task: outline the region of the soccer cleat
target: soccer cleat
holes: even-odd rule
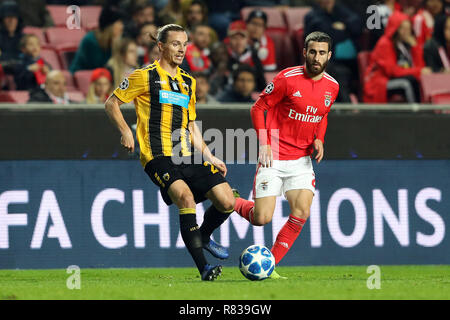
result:
[[[269,277],[270,279],[279,280],[286,280],[289,278],[282,276],[280,276],[274,269],[272,273]]]
[[[233,194],[234,198],[240,198],[240,194],[238,190],[236,189],[232,189]]]
[[[213,281],[218,277],[221,275],[222,270],[222,266],[220,265],[212,266],[208,264],[206,264],[201,275],[202,281]]]
[[[229,254],[228,249],[220,245],[211,239],[210,239],[208,243],[204,244],[203,248],[208,251],[215,257],[223,260],[228,258],[229,256]]]

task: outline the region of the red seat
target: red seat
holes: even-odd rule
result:
[[[24,27],[23,32],[25,34],[31,34],[35,35],[39,38],[41,45],[41,46],[45,46],[47,42],[44,31],[42,28],[27,26],[28,27]]]
[[[29,92],[27,91],[4,91],[0,92],[0,102],[5,103],[12,103],[25,104],[28,102],[29,98]]]
[[[268,83],[272,82],[273,78],[279,73],[276,71],[274,72],[265,72],[264,76],[265,76],[266,83]]]
[[[421,85],[423,96],[423,102],[427,103],[432,102],[434,96],[439,96],[445,94],[450,94],[450,74],[438,73],[433,73],[435,74],[423,75],[421,77]]]
[[[260,7],[262,8],[254,7],[245,7],[241,9],[241,18],[245,21],[248,16],[250,12],[256,9],[259,9],[263,11],[267,14],[268,21],[267,22],[267,29],[270,30],[286,31],[287,29],[286,23],[282,12],[280,9],[273,7]]]
[[[290,37],[286,32],[280,31],[272,31],[268,30],[267,34],[274,42],[276,53],[276,58],[278,69],[279,70],[297,65],[298,65],[300,52],[295,52],[292,41]]]
[[[304,29],[304,19],[307,14],[311,11],[311,7],[291,7],[289,8],[284,10],[284,14],[286,21],[287,27],[289,31],[294,32],[301,29]]]
[[[57,53],[52,49],[42,49],[41,52],[41,57],[46,63],[50,64],[51,68],[54,70],[60,70],[62,69],[61,64],[58,57]]]
[[[78,90],[75,84],[72,74],[67,70],[61,70],[64,76],[66,81],[66,85],[67,91],[78,91]]]
[[[77,86],[80,91],[86,96],[89,90],[91,74],[92,74],[93,70],[82,70],[75,72],[74,77]]]
[[[68,7],[64,5],[47,5],[46,7],[54,23],[54,25],[58,27],[66,26],[66,22],[69,16],[66,11]]]
[[[82,6],[80,7],[81,11],[81,26],[86,30],[92,30],[98,27],[100,14],[103,7],[99,6]]]
[[[84,29],[74,29],[70,30],[65,27],[64,28],[60,27],[53,27],[47,29],[46,33],[49,45],[50,45],[56,48],[61,47],[65,47],[69,46],[77,48],[83,37],[85,36],[86,32]]]
[[[69,101],[70,100],[77,103],[81,103],[85,101],[85,96],[82,92],[78,91],[67,91],[69,97]]]
[[[450,93],[438,94],[432,96],[431,101],[434,104],[449,104],[450,106]]]

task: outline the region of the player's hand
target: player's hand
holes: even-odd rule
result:
[[[227,173],[227,168],[225,164],[222,160],[219,159],[214,156],[212,158],[211,156],[211,161],[210,161],[212,165],[218,169],[221,174],[225,177]]]
[[[261,145],[259,151],[259,156],[258,160],[262,167],[272,167],[273,163],[273,156],[272,152],[271,147],[270,145]]]
[[[122,132],[121,142],[122,146],[130,153],[133,153],[134,151],[135,146],[134,145],[134,138],[132,133],[131,130],[128,130],[123,133]]]
[[[318,139],[317,138],[314,142],[314,148],[317,152],[315,159],[316,159],[317,163],[320,163],[323,158],[324,153],[324,149],[322,141]]]

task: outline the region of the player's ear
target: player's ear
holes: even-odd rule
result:
[[[328,60],[330,60],[332,55],[332,51],[330,50],[328,53]]]

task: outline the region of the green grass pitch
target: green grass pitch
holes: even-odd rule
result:
[[[282,276],[288,276],[288,280],[268,280],[253,282],[246,280],[240,273],[237,267],[225,267],[222,276],[214,282],[202,282],[194,268],[134,269],[81,269],[81,290],[69,290],[65,284],[69,275],[65,269],[55,270],[0,270],[0,299],[110,299],[195,300],[234,299],[238,300],[315,299],[450,299],[450,266],[381,266],[381,288],[369,290],[367,286],[368,275],[366,266],[322,266],[318,267],[280,267],[276,269]]]

